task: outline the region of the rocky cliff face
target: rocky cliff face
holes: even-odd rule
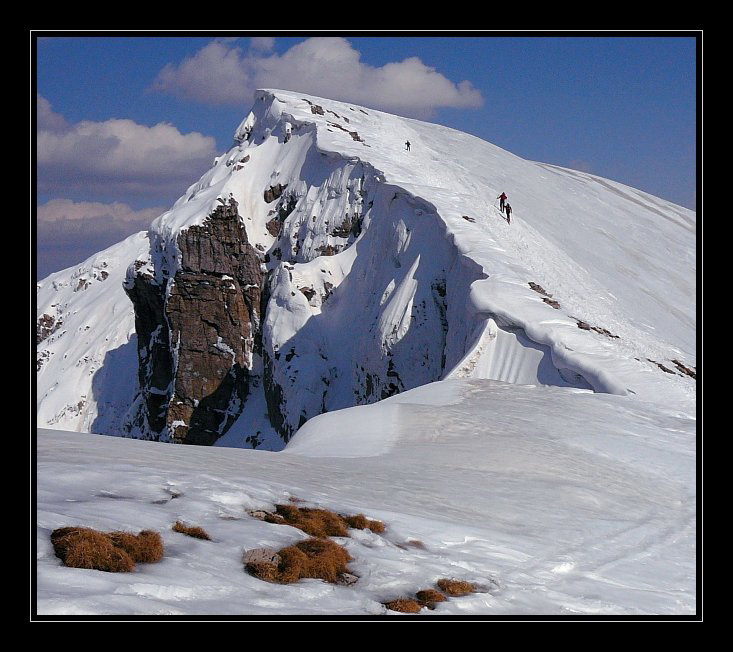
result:
[[[223,434],[240,414],[249,390],[249,376],[253,366],[253,356],[259,345],[262,280],[259,255],[249,243],[239,215],[237,202],[232,199],[220,206],[201,223],[181,232],[177,239],[180,261],[177,271],[171,278],[141,261],[131,270],[126,289],[134,305],[138,340],[140,403],[131,426],[154,438],[163,438],[182,443],[211,445]]]

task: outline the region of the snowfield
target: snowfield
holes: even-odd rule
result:
[[[37,283],[39,329],[37,391],[37,615],[48,618],[68,616],[235,616],[412,618],[497,617],[693,617],[697,614],[696,285],[696,213],[627,186],[586,173],[524,160],[479,139],[448,128],[331,100],[276,90],[262,90],[235,135],[235,143],[149,230]],[[139,401],[134,311],[123,287],[136,269],[172,276],[180,263],[177,236],[231,197],[237,201],[250,243],[261,250],[272,293],[261,325],[264,351],[285,360],[272,369],[294,435],[287,445],[268,422],[261,356],[254,356],[252,391],[237,422],[210,449],[106,435],[131,435],[130,416]],[[247,512],[291,501],[384,521],[385,533],[356,530],[337,540],[348,548],[357,582],[345,587],[311,579],[288,585],[267,583],[244,572],[242,554],[252,548],[283,548],[307,537],[301,530],[256,519]],[[49,533],[69,524],[105,530],[158,530],[166,543],[164,560],[122,574],[66,568],[54,554]],[[386,609],[383,603],[433,586],[440,577],[475,581],[480,591],[408,617]],[[205,528],[214,540],[201,542],[170,529],[177,519]],[[362,389],[395,377],[400,393],[378,402],[379,393]],[[495,198],[505,190],[513,207],[512,223],[506,224]],[[286,199],[288,211],[276,236],[268,225]],[[288,194],[277,204],[266,194],[279,184]]]
[[[38,614],[49,615],[379,616],[407,617],[387,610],[382,603],[433,586],[440,577],[463,579],[479,584],[481,592],[445,602],[410,618],[532,616],[621,616],[694,615],[696,608],[695,420],[680,412],[615,396],[550,387],[513,385],[473,379],[437,382],[368,406],[361,406],[318,417],[307,423],[283,452],[191,447],[40,429],[38,437]],[[346,514],[361,513],[387,524],[383,535],[353,529],[351,538],[339,538],[354,559],[348,567],[360,578],[353,586],[333,586],[317,579],[289,585],[269,584],[245,573],[241,560],[244,550],[265,547],[279,549],[308,537],[294,527],[266,523],[248,515],[247,510],[271,509],[293,497],[303,506],[326,507]],[[56,527],[79,524],[107,531],[153,529],[162,532],[167,552],[159,564],[139,564],[132,574],[65,568],[54,555],[48,535]],[[176,519],[203,527],[214,540],[200,541],[170,530]]]

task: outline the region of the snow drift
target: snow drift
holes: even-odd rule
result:
[[[38,434],[37,610],[44,617],[96,615],[198,616],[400,617],[382,603],[433,586],[439,578],[453,578],[479,584],[480,592],[440,603],[434,611],[424,609],[412,618],[495,617],[694,616],[696,608],[695,420],[675,410],[623,397],[564,388],[520,386],[485,380],[453,379],[424,386],[375,403],[318,416],[306,423],[282,452],[180,446],[46,430]],[[348,537],[336,537],[354,560],[348,567],[359,577],[353,586],[335,586],[315,579],[279,586],[244,573],[241,556],[246,549],[281,548],[308,538],[301,530],[252,518],[247,511],[272,509],[281,503],[325,508],[381,520],[386,526],[383,535],[353,529]],[[166,551],[162,562],[142,566],[134,573],[105,573],[64,567],[54,555],[49,536],[56,527],[80,524],[104,531],[152,529],[161,533]],[[212,541],[195,540],[171,529],[178,519],[205,528]]]

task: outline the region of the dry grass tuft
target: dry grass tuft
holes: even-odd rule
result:
[[[451,579],[441,579],[437,581],[437,586],[446,594],[453,597],[460,597],[471,593],[476,592],[476,585],[467,581]]]
[[[435,609],[436,603],[442,602],[447,600],[447,597],[442,593],[434,589],[424,589],[426,590],[421,590],[416,593],[416,597],[419,603],[431,609]]]
[[[281,583],[279,566],[275,564],[265,563],[247,563],[245,566],[246,571],[252,575],[264,581],[276,583]]]
[[[281,560],[279,564],[251,563],[246,565],[246,570],[255,576],[266,581],[281,583],[292,583],[304,578],[311,578],[320,579],[332,583],[337,583],[341,574],[349,572],[346,565],[352,559],[346,549],[331,540],[322,538],[312,538],[280,550],[278,554]]]
[[[398,599],[383,603],[389,610],[404,613],[418,613],[422,610],[422,605],[414,599],[406,598],[398,598]]]
[[[368,519],[362,514],[351,516],[344,516],[330,510],[319,508],[301,508],[294,505],[286,505],[278,504],[276,508],[276,513],[265,517],[266,522],[291,525],[314,537],[348,536],[348,528],[361,529],[369,529],[376,533],[382,533],[385,529],[384,524],[378,521]]]
[[[162,541],[158,532],[144,531],[137,535],[124,532],[104,533],[90,528],[76,527],[65,527],[54,530],[51,535],[51,539],[55,554],[69,567],[93,569],[109,572],[128,572],[133,570],[136,562],[155,562],[161,559],[164,551]]]
[[[55,554],[61,559],[66,566],[77,568],[92,569],[108,572],[128,572],[134,569],[135,561],[122,549],[115,547],[107,535],[89,528],[73,527],[65,527],[54,530],[51,535],[51,539]]]
[[[151,530],[145,530],[136,535],[126,532],[112,532],[108,534],[113,544],[127,552],[135,562],[144,563],[152,563],[160,561],[164,554],[164,549],[162,539],[159,533]]]
[[[211,538],[203,528],[196,526],[190,526],[180,521],[176,521],[172,528],[174,531],[185,534],[191,537],[204,540],[211,540]]]
[[[286,524],[293,526],[314,537],[341,536],[348,536],[348,527],[344,519],[334,512],[325,509],[313,508],[302,508],[292,505],[276,505],[276,514],[280,516]]]
[[[363,514],[356,514],[358,515],[344,517],[344,520],[347,522],[348,526],[354,529],[368,529],[375,533],[380,534],[385,531],[385,526],[382,522],[366,518]]]

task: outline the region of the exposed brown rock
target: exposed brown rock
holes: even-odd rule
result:
[[[347,586],[351,586],[357,582],[359,578],[355,574],[344,572],[337,575],[336,584]]]
[[[299,288],[300,292],[305,296],[308,301],[312,300],[316,293],[314,289],[310,287],[302,287],[304,288]]]
[[[276,566],[281,563],[281,557],[275,550],[268,548],[258,548],[245,551],[243,558],[243,564],[272,564]]]
[[[91,284],[91,281],[87,279],[82,277],[83,278],[80,278],[75,289],[74,288],[74,292],[86,290]]]
[[[271,203],[280,197],[287,186],[287,184],[279,184],[279,183],[274,186],[270,186],[264,193],[264,201],[267,203]]]
[[[320,255],[325,256],[333,256],[340,252],[340,248],[336,246],[328,244],[317,249]]]
[[[283,222],[276,218],[273,218],[266,223],[266,228],[269,233],[274,237],[278,237],[282,230]]]
[[[58,320],[52,316],[44,313],[37,321],[37,344],[43,341],[59,329],[63,323],[60,319]]]
[[[359,142],[363,142],[363,140],[360,136],[357,131],[351,131],[336,123],[330,122],[328,124],[333,127],[337,128],[347,133],[351,136],[353,140]]]
[[[696,372],[695,368],[691,368],[685,365],[677,359],[673,359],[672,362],[677,368],[681,372],[686,375],[690,376],[691,378],[696,379]]]
[[[606,329],[601,327],[596,326],[592,326],[585,322],[581,320],[576,319],[578,328],[585,330],[591,330],[598,333],[614,339],[619,339],[619,336],[615,335]]]
[[[250,246],[234,200],[220,206],[200,225],[193,226],[180,233],[177,244],[181,254],[180,270],[164,285],[158,285],[152,277],[137,273],[127,291],[135,307],[139,360],[139,375],[145,406],[141,421],[158,436],[167,433],[175,442],[211,445],[225,432],[238,415],[248,392],[248,376],[258,335],[262,281],[259,258],[255,249]]]
[[[654,364],[660,369],[666,373],[673,374],[675,374],[675,372],[667,367],[663,364],[657,361],[647,358],[648,361]]]
[[[532,282],[528,282],[529,287],[540,294],[544,295],[546,297],[550,298],[553,296],[552,295],[546,292],[543,287],[536,283]]]

